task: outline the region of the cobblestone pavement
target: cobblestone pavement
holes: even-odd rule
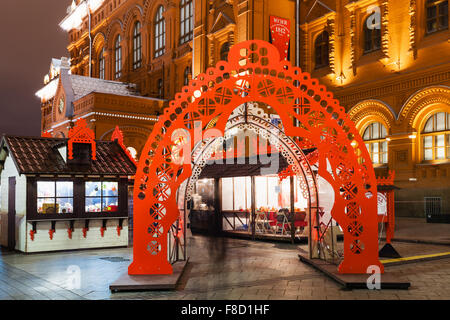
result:
[[[131,259],[131,248],[111,249],[24,255],[20,253],[1,253],[0,258],[0,299],[174,299],[178,300],[213,299],[239,299],[243,300],[256,299],[266,300],[279,299],[299,300],[310,299],[390,299],[450,299],[450,259],[446,259],[389,267],[385,269],[411,281],[412,287],[408,290],[382,290],[378,291],[360,290],[345,291],[336,283],[312,268],[300,262],[297,257],[298,245],[242,240],[226,238],[210,238],[195,235],[190,242],[190,261],[177,289],[172,291],[110,293],[108,285],[126,271]],[[67,270],[73,264],[81,269],[81,289],[70,289]],[[415,254],[418,250],[412,248],[410,244],[401,244],[401,251]],[[428,245],[423,250],[438,250]],[[450,251],[447,246],[438,246],[443,250]]]
[[[450,245],[450,224],[442,223],[427,223],[425,218],[415,218],[397,217],[395,225],[395,239],[399,240],[418,241],[433,243],[438,243],[443,244]]]

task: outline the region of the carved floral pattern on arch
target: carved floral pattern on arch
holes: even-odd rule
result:
[[[173,158],[177,144],[171,137],[175,130],[182,128],[192,137],[183,143],[188,152],[196,151],[208,143],[208,139],[202,141],[203,134],[212,126],[224,136],[231,113],[242,104],[258,102],[270,105],[279,116],[286,136],[302,141],[317,149],[318,174],[332,186],[335,194],[335,202],[330,214],[344,230],[344,258],[339,267],[341,273],[366,273],[368,266],[377,265],[383,273],[383,267],[378,258],[377,193],[377,184],[371,160],[363,141],[344,109],[326,88],[307,73],[285,61],[281,61],[276,48],[264,41],[255,40],[238,43],[230,50],[227,62],[219,61],[215,68],[208,68],[206,73],[199,75],[177,94],[156,125],[143,150],[136,175],[134,211],[134,257],[128,274],[169,274],[173,272],[167,257],[167,232],[178,218],[180,213],[176,200],[176,194],[182,183],[194,174],[191,161],[180,163]],[[163,207],[166,215],[155,220],[155,211]],[[155,222],[162,227],[162,235],[155,238]],[[170,166],[170,172],[180,173],[170,178],[165,173]],[[245,82],[245,92],[239,89]],[[167,167],[158,171],[164,163]]]

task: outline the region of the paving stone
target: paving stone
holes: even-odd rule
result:
[[[198,299],[229,300],[260,300],[295,299],[299,300],[376,299],[383,300],[406,299],[450,299],[450,259],[444,259],[404,265],[387,267],[388,270],[408,279],[412,282],[411,290],[390,290],[372,291],[364,290],[342,291],[340,285],[317,271],[299,262],[297,258],[298,245],[284,244],[282,251],[277,244],[266,242],[256,242],[227,238],[223,245],[213,246],[211,242],[220,240],[197,236],[189,242],[190,263],[176,291],[146,292],[129,293],[123,292],[113,294],[109,292],[109,284],[117,278],[118,274],[125,272],[129,262],[112,263],[99,258],[111,256],[131,259],[132,248],[109,249],[30,255],[15,253],[4,255],[0,254],[0,299],[105,299],[194,300]],[[82,271],[81,288],[69,291],[66,270],[69,265],[78,265]],[[395,244],[403,252],[413,253],[421,249],[438,250],[435,246],[423,245],[416,247],[412,244]],[[450,251],[447,247],[441,245],[440,250]],[[226,252],[217,255],[217,248]]]

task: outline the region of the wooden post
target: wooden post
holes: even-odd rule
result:
[[[294,188],[295,186],[294,181],[294,177],[292,176],[290,176],[290,201],[291,221],[291,241],[293,245],[295,241],[295,231],[296,233],[295,226],[295,205]]]
[[[254,241],[255,237],[255,227],[256,209],[256,203],[255,184],[255,178],[253,175],[251,178],[251,198],[252,201],[251,206],[251,218],[252,234],[252,238]]]

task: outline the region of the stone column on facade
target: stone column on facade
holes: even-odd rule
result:
[[[382,16],[381,20],[382,30],[382,51],[385,58],[389,58],[389,9],[388,2],[389,1],[385,0],[382,3],[381,8]]]
[[[301,52],[302,50],[301,59],[301,67],[304,71],[309,72],[309,47],[310,49],[309,41],[308,28],[307,24],[305,24],[301,26],[301,33],[302,33],[300,38],[302,42],[301,45]]]
[[[416,14],[417,16],[417,7],[416,0],[410,0],[409,11],[410,18],[409,37],[409,49],[413,54],[414,59],[418,58],[417,57],[416,37],[417,19]]]
[[[354,9],[352,9],[350,13],[350,32],[351,46],[350,51],[351,67],[353,71],[353,75],[356,75],[357,71],[356,64],[356,56],[355,58],[356,52],[355,54],[356,48],[356,14]]]
[[[152,30],[153,20],[150,16],[147,21],[142,21],[141,37],[142,45],[142,62],[143,66],[147,71],[153,57],[153,49],[152,45],[153,41],[153,34]]]
[[[334,16],[333,18],[329,18],[327,21],[327,27],[329,34],[329,66],[331,71],[335,76],[336,72],[335,67],[336,45],[336,41],[335,34],[336,36],[335,29],[335,21]]]
[[[165,44],[166,52],[170,52],[176,48],[175,40],[176,36],[176,30],[178,26],[176,24],[178,11],[178,7],[176,3],[172,1],[170,1],[165,8],[163,15],[165,19],[166,27],[166,42]]]
[[[209,36],[209,59],[208,66],[210,67],[214,67],[215,65],[216,60],[215,57],[215,39],[212,35],[210,38]]]
[[[227,40],[230,46],[230,47],[234,45],[234,41],[235,35],[234,37],[234,32],[229,32],[228,34],[228,38]]]

